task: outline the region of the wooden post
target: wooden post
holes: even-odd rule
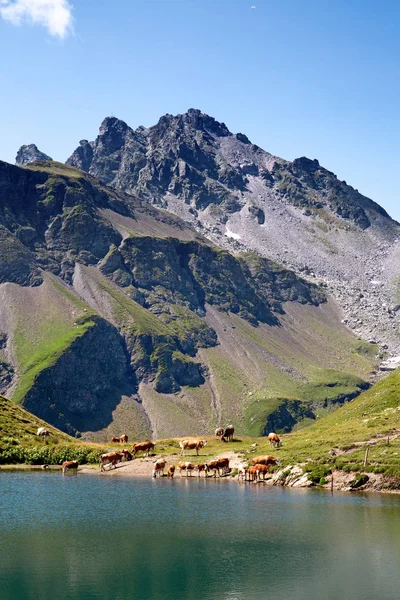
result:
[[[363,467],[364,468],[365,468],[367,464],[368,455],[369,451],[369,447],[367,444],[364,458]]]
[[[333,494],[333,491],[334,487],[333,489],[334,479],[333,472],[332,470],[331,485],[331,494]]]
[[[389,438],[390,434],[388,434],[387,439],[387,446],[391,445],[389,443]]]

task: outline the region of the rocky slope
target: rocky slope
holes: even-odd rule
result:
[[[233,254],[216,246],[181,219],[149,203],[146,197],[114,190],[76,168],[44,160],[22,168],[0,163],[0,390],[39,417],[72,434],[81,434],[93,439],[127,431],[132,437],[173,435],[208,432],[216,425],[233,419],[241,431],[263,432],[270,422],[287,431],[297,422],[314,419],[335,404],[344,402],[365,388],[376,350],[354,338],[340,322],[340,314],[322,289],[267,258],[248,252]]]
[[[95,142],[83,141],[66,163],[89,172],[107,184],[132,194],[138,194],[182,217],[214,243],[234,251],[255,251],[292,269],[309,279],[323,282],[342,308],[346,325],[365,339],[376,342],[394,353],[399,352],[398,319],[398,286],[400,246],[400,227],[381,207],[313,160],[303,157],[290,162],[274,156],[255,145],[243,134],[231,134],[226,125],[192,108],[185,115],[164,115],[154,127],[133,130],[125,123],[113,117],[104,119]]]

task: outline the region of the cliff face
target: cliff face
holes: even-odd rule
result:
[[[84,432],[88,437],[117,428],[128,428],[134,435],[185,434],[196,426],[198,431],[208,431],[217,422],[231,417],[233,409],[245,428],[246,402],[237,398],[223,406],[224,382],[233,380],[230,372],[235,368],[224,340],[227,328],[243,327],[246,332],[240,343],[249,357],[258,350],[252,337],[259,329],[263,336],[284,328],[289,304],[316,312],[317,319],[326,319],[317,312],[327,302],[323,290],[270,260],[253,253],[233,254],[212,244],[182,220],[152,206],[144,199],[108,188],[93,177],[72,167],[48,161],[39,161],[23,169],[0,162],[0,382],[2,389],[36,415],[72,434]],[[243,384],[265,388],[262,378],[244,375]],[[260,350],[263,361],[279,362],[272,343],[270,351]],[[115,147],[126,129],[103,143],[108,150]],[[237,319],[237,325],[228,325],[231,318]],[[218,355],[228,351],[228,359]]]

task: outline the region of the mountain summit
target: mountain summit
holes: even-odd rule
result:
[[[98,136],[94,142],[83,141],[66,163],[87,171],[109,185],[129,193],[138,195],[180,216],[215,243],[235,251],[246,250],[255,251],[325,284],[343,309],[346,324],[364,338],[388,344],[393,351],[400,350],[394,309],[397,305],[395,279],[398,273],[400,227],[377,203],[363,195],[320,164],[318,160],[301,157],[291,162],[272,155],[254,144],[242,133],[234,134],[222,123],[196,109],[191,109],[183,115],[164,115],[153,127],[132,129],[124,122],[114,117],[108,117],[102,122]]]
[[[21,146],[17,153],[16,158],[16,165],[21,167],[38,160],[52,160],[52,158],[47,155],[39,150],[35,144],[30,144]]]

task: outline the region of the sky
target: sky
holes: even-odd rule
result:
[[[400,89],[400,2],[395,0],[169,0],[0,0],[0,159],[12,163],[21,144],[33,143],[56,160],[65,161],[82,139],[94,140],[103,119],[110,114],[122,119],[132,127],[154,125],[164,113],[179,114],[190,108],[198,108],[224,122],[233,133],[242,132],[265,150],[289,160],[302,156],[313,158],[364,194],[378,202],[395,218],[400,220],[400,206],[397,183],[399,163],[400,115],[399,105]]]

